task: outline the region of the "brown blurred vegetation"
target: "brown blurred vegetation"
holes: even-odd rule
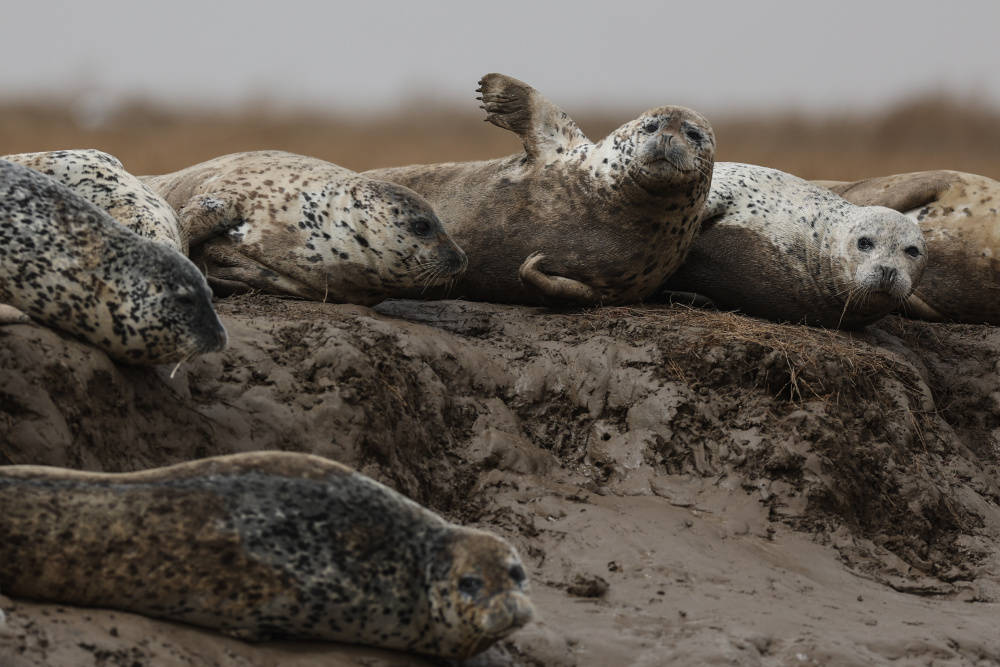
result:
[[[234,112],[170,112],[143,104],[127,105],[108,115],[99,125],[81,122],[68,103],[20,103],[0,106],[0,154],[66,148],[96,147],[118,156],[130,171],[139,174],[165,173],[229,152],[273,148],[316,156],[356,170],[404,164],[499,157],[519,150],[519,143],[512,134],[483,123],[471,100],[468,112],[421,103],[406,106],[420,111],[350,117],[303,113],[280,113],[263,109]],[[939,96],[914,99],[883,112],[867,115],[842,115],[817,118],[794,114],[743,117],[718,115],[712,119],[718,139],[718,159],[768,165],[808,178],[850,180],[892,173],[943,168],[979,173],[1000,179],[1000,110]],[[597,139],[630,118],[630,113],[599,115],[573,112],[586,134]]]

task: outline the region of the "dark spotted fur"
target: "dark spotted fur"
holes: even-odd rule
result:
[[[125,170],[120,161],[112,155],[93,149],[78,149],[8,155],[1,158],[32,168],[57,180],[84,198],[110,214],[113,218],[141,236],[166,243],[187,255],[187,244],[181,235],[178,217],[170,205],[136,177]]]
[[[180,212],[182,225],[192,240],[191,258],[205,270],[214,289],[223,292],[257,289],[323,301],[372,304],[410,289],[440,284],[465,271],[466,257],[445,232],[433,209],[417,194],[401,186],[364,177],[324,160],[278,151],[259,151],[223,156],[171,174],[145,178],[146,182]]]
[[[213,458],[138,473],[99,474],[30,466],[0,468],[0,587],[8,595],[88,606],[109,607],[201,625],[250,640],[277,637],[346,641],[455,658],[472,656],[529,621],[533,613],[522,564],[513,548],[495,535],[451,524],[392,490],[335,462],[305,454],[262,452]]]
[[[166,245],[136,235],[91,203],[51,178],[24,166],[0,159],[0,302],[16,307],[38,321],[85,339],[118,360],[150,364],[174,362],[200,352],[222,349],[226,341],[225,331],[212,308],[210,291],[202,275],[188,259]]]

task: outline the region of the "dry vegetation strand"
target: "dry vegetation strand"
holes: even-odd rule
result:
[[[703,357],[710,348],[721,346],[729,350],[742,348],[747,350],[745,357],[747,371],[754,374],[758,383],[765,384],[773,394],[796,404],[813,400],[838,402],[843,398],[881,399],[884,394],[882,383],[890,377],[903,386],[910,399],[910,406],[920,405],[921,392],[918,379],[904,366],[895,362],[878,348],[848,332],[791,324],[779,324],[734,313],[705,310],[675,305],[670,307],[658,306],[628,306],[592,309],[585,312],[586,318],[595,325],[606,327],[616,322],[634,326],[652,325],[677,330],[698,330],[700,337],[678,337],[668,356]]]

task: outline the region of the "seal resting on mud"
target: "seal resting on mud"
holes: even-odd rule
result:
[[[514,548],[493,534],[452,524],[388,488],[336,462],[310,455],[280,452],[259,452],[210,458],[142,472],[108,475],[39,466],[0,466],[0,586],[7,595],[86,606],[115,608],[215,629],[243,639],[291,638],[345,641],[457,659],[475,655],[528,622],[533,615],[524,568]]]
[[[899,174],[853,182],[817,181],[851,202],[860,205],[881,205],[900,211],[917,221],[926,239],[929,258],[924,276],[900,311],[911,317],[937,321],[1000,324],[1000,182],[984,176],[954,171],[940,170]]]
[[[900,307],[920,280],[928,257],[921,231],[910,219],[886,207],[858,207],[827,190],[792,175],[766,167],[736,163],[717,163],[699,234],[684,265],[665,283],[668,291],[691,292],[710,298],[717,306],[772,320],[804,323],[833,328],[855,328],[864,326]]]
[[[397,184],[372,179],[319,159],[278,151],[257,151],[222,156],[167,175],[142,177],[145,182],[180,212],[182,226],[190,240],[190,256],[197,265],[203,267],[213,288],[222,294],[255,289],[314,300],[374,304],[410,289],[442,284],[460,275],[468,263],[465,254],[448,236],[430,205],[414,192]]]
[[[637,301],[650,294],[679,266],[690,246],[710,183],[715,146],[713,130],[704,117],[684,107],[666,106],[649,110],[594,145],[568,115],[527,84],[495,72],[482,77],[479,90],[488,121],[520,136],[526,152],[491,161],[410,166],[368,171],[367,176],[403,184],[426,197],[437,210],[447,230],[469,255],[469,269],[452,292],[454,296],[509,303],[540,304],[548,303],[617,304]]]
[[[182,238],[179,219],[173,208],[135,176],[125,170],[122,164],[116,157],[95,149],[76,149],[6,155],[0,158],[32,168],[62,183],[82,197],[109,213],[113,218],[141,236],[165,243],[186,255],[187,251],[186,239]]]
[[[37,321],[77,336],[106,351],[113,358],[132,363],[157,364],[179,362],[196,354],[223,349],[227,334],[212,307],[210,290],[203,276],[188,259],[165,244],[139,236],[59,182],[25,166],[0,159],[0,303],[9,304]],[[20,321],[18,312],[0,308],[0,315],[9,321]]]

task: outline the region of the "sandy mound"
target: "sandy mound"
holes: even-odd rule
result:
[[[894,660],[899,664],[967,664],[1000,659],[996,620],[1000,607],[1000,329],[888,320],[855,336],[674,307],[620,308],[567,312],[460,302],[387,302],[374,309],[243,296],[218,303],[232,340],[228,351],[196,360],[178,370],[119,367],[91,348],[34,325],[0,327],[0,463],[39,463],[109,471],[133,470],[211,455],[268,448],[312,452],[348,463],[458,521],[496,530],[516,543],[529,567],[541,619],[472,662],[477,665],[736,664],[858,664]],[[15,665],[245,664],[249,665],[414,664],[412,657],[339,645],[247,644],[188,627],[111,612],[0,600],[8,617],[0,657]]]

